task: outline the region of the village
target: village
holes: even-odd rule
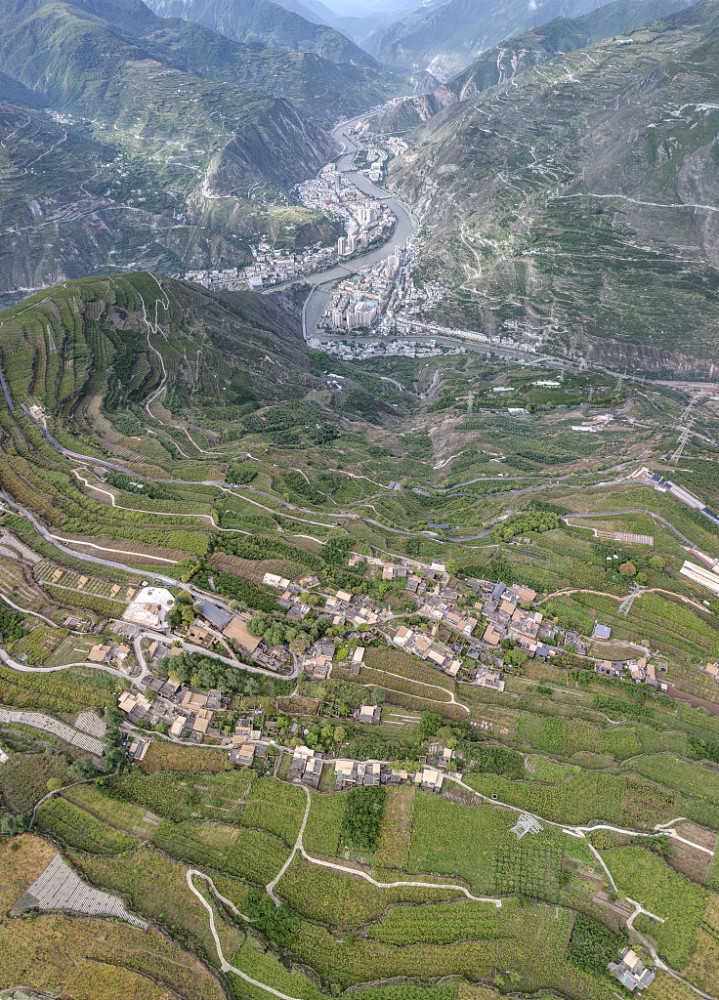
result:
[[[331,588],[316,575],[293,580],[267,572],[262,584],[276,595],[277,613],[292,622],[319,622],[320,637],[299,654],[285,644],[269,645],[257,631],[251,612],[232,612],[210,599],[184,605],[165,588],[147,587],[135,595],[117,628],[131,638],[143,670],[132,690],[121,693],[119,706],[134,737],[129,745],[131,759],[142,760],[154,733],[175,743],[216,745],[226,749],[230,765],[266,769],[269,748],[284,747],[292,754],[288,777],[316,789],[326,765],[333,773],[336,786],[418,783],[424,789],[441,790],[444,770],[462,767],[451,748],[433,742],[412,768],[394,767],[381,760],[348,760],[341,755],[348,728],[378,726],[387,718],[399,725],[420,721],[416,713],[393,712],[369,693],[359,680],[370,648],[375,666],[383,651],[398,650],[455,682],[459,704],[463,686],[470,685],[503,695],[507,675],[520,672],[528,659],[549,662],[566,654],[599,676],[668,690],[655,665],[646,655],[622,661],[597,655],[597,649],[611,641],[611,628],[596,621],[591,637],[560,627],[540,611],[541,595],[528,586],[472,578],[456,579],[441,562],[426,564],[408,558],[389,560],[354,551],[348,555],[347,570],[362,566],[369,575],[369,591]],[[173,659],[189,653],[209,656],[228,666],[295,680],[302,685],[322,685],[336,678],[355,684],[355,698],[329,701],[285,698],[274,716],[243,698],[244,711],[220,687],[203,690],[174,674]],[[123,669],[131,647],[119,644],[92,647],[91,659]],[[388,589],[404,602],[404,612],[386,602]],[[331,748],[317,736],[318,726],[329,727]],[[705,670],[719,680],[719,665],[709,663]]]

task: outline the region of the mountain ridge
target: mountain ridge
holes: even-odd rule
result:
[[[443,321],[497,333],[504,325],[541,332],[558,351],[576,350],[578,340],[593,338],[715,361],[719,310],[719,225],[716,138],[719,128],[719,92],[716,81],[719,3],[708,0],[656,24],[631,30],[626,36],[544,62],[507,83],[450,106],[409,132],[410,150],[390,164],[389,186],[412,205],[426,229],[418,275],[446,281],[453,290],[438,310]]]

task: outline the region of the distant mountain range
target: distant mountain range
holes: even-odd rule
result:
[[[562,54],[587,47],[609,37],[665,17],[690,6],[694,0],[614,0],[579,18],[557,18],[526,33],[507,39],[485,52],[467,68],[433,91],[397,105],[380,119],[381,127],[396,134],[413,127],[459,101],[465,101],[497,85],[505,83],[531,68]]]
[[[438,3],[429,3],[377,30],[364,41],[366,48],[383,64],[416,72],[424,70],[445,79],[460,71],[486,50],[504,40],[559,17],[576,18],[594,10],[607,0],[446,0]]]
[[[163,17],[179,17],[202,25],[237,41],[245,43],[255,43],[288,50],[313,53],[337,63],[368,67],[376,65],[373,58],[334,28],[317,21],[318,13],[306,9],[306,4],[288,2],[280,5],[269,0],[149,0],[148,4],[154,12]],[[303,6],[310,19],[303,15]]]
[[[719,0],[705,0],[660,22],[551,59],[483,92],[489,58],[449,86],[463,98],[404,134],[411,149],[391,164],[389,185],[414,207],[425,227],[424,250],[417,276],[447,282],[452,291],[439,310],[442,320],[496,332],[504,326],[545,333],[556,349],[620,365],[643,364],[671,373],[692,370],[691,357],[702,359],[702,372],[719,357]],[[538,46],[545,54],[553,28]]]

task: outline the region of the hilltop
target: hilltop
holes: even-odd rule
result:
[[[314,53],[337,63],[368,67],[377,65],[372,57],[334,28],[308,20],[296,12],[266,0],[149,0],[149,6],[158,14],[165,17],[177,17],[196,22],[240,42],[257,43],[281,49]]]
[[[429,233],[419,274],[441,275],[454,290],[443,306],[443,316],[475,329],[499,330],[505,323],[545,333],[556,350],[612,361],[616,366],[646,366],[669,372],[692,371],[694,357],[716,362],[718,273],[716,136],[719,129],[717,75],[719,4],[709,1],[595,46],[552,59],[502,85],[458,102],[406,134],[411,150],[391,164],[390,185],[420,213]]]

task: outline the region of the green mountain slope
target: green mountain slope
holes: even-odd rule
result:
[[[374,66],[374,59],[334,28],[308,21],[296,13],[267,0],[150,0],[149,6],[158,14],[165,17],[180,17],[200,24],[240,42],[257,43],[278,48],[315,53],[338,63],[362,66]]]
[[[4,380],[0,416],[0,450],[7,452],[16,421],[27,429],[26,408],[36,403],[47,414],[54,437],[74,452],[88,446],[114,451],[126,458],[128,449],[173,471],[172,461],[185,453],[172,445],[175,438],[188,441],[180,425],[229,442],[251,424],[263,428],[274,406],[281,409],[275,420],[293,425],[307,417],[311,433],[325,421],[368,415],[393,422],[404,410],[383,400],[353,378],[350,369],[340,391],[327,391],[324,359],[304,346],[301,319],[301,297],[265,296],[254,293],[211,293],[200,287],[142,271],[125,275],[85,279],[42,291],[0,314],[0,368]],[[386,391],[379,380],[371,379],[381,394]],[[127,434],[133,438],[123,445],[119,439]],[[143,429],[149,419],[153,430]]]
[[[244,44],[196,23],[178,18],[157,17],[141,0],[72,0],[74,8],[84,17],[94,17],[120,31],[124,40],[139,46],[148,54],[167,65],[204,78],[233,83],[289,100],[323,128],[334,124],[338,118],[349,117],[398,94],[411,92],[411,81],[374,65],[338,64],[315,53],[274,48],[260,43]]]
[[[602,0],[547,0],[529,3],[525,0],[450,0],[444,3],[424,7],[378,31],[366,41],[367,48],[379,61],[392,66],[415,70],[425,69],[438,76],[446,77],[457,72],[477,58],[480,54],[503,40],[558,17],[576,18],[602,5]]]
[[[0,293],[115,267],[149,265],[173,272],[212,262],[240,263],[248,257],[247,236],[268,230],[268,215],[280,210],[275,225],[280,227],[288,191],[299,181],[311,175],[332,156],[333,147],[327,135],[284,100],[238,86],[191,75],[160,61],[107,21],[74,4],[6,1],[0,4],[0,57],[5,73],[20,85],[10,99],[22,101],[25,87],[63,119],[6,104],[2,110],[14,139],[0,150],[11,198],[3,199],[2,214],[6,229],[0,254],[12,264],[0,272]],[[293,225],[323,224],[318,216],[293,209]]]
[[[442,276],[454,290],[443,306],[443,317],[479,328],[541,331],[565,351],[577,348],[601,358],[616,350],[615,363],[636,364],[636,344],[647,363],[652,350],[676,351],[716,361],[719,320],[719,186],[717,135],[719,131],[719,5],[713,0],[617,39],[555,59],[505,85],[449,108],[411,133],[411,151],[393,165],[390,184],[416,207],[433,238],[427,240],[422,273]]]
[[[433,92],[398,105],[381,118],[381,129],[396,133],[411,128],[458,101],[468,100],[490,88],[516,78],[519,74],[556,56],[587,47],[613,35],[624,33],[633,28],[670,15],[691,5],[692,0],[615,0],[579,18],[559,18],[516,37],[510,38],[482,54],[475,62]]]

